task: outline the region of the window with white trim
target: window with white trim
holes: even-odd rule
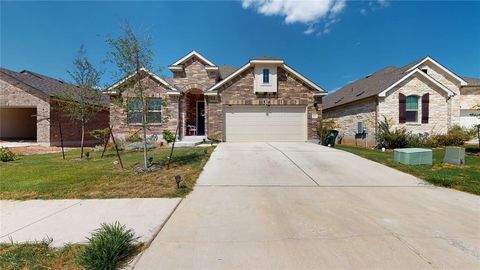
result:
[[[138,124],[142,123],[142,103],[140,98],[137,97],[127,98],[127,120],[128,124]],[[147,106],[147,123],[152,124],[160,124],[162,120],[161,112],[162,100],[161,98],[146,98]]]
[[[127,123],[130,124],[137,124],[142,123],[142,103],[140,98],[134,97],[129,97],[131,98],[127,98]]]
[[[418,121],[418,110],[419,106],[418,105],[419,97],[415,95],[411,95],[406,97],[406,119],[405,117],[406,122],[410,122],[417,123]]]
[[[264,84],[268,84],[270,82],[269,78],[270,80],[269,75],[269,69],[265,68],[264,70],[263,68],[263,82]]]

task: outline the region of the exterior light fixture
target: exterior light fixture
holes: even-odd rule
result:
[[[181,180],[182,180],[180,175],[176,175],[175,178],[175,180],[177,187],[178,190],[180,188],[180,184]]]
[[[313,105],[315,108],[318,108],[318,103],[315,101]]]

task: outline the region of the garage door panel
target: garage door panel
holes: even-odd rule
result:
[[[229,106],[225,108],[225,139],[230,142],[235,141],[306,141],[306,106],[261,106]]]

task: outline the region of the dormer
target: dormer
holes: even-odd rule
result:
[[[274,59],[264,57],[257,59],[250,60],[250,62],[254,67],[254,93],[277,93],[277,68],[279,65],[283,65],[283,60],[278,59]]]

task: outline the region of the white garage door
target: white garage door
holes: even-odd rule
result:
[[[305,106],[267,106],[263,105],[251,106],[233,106],[225,106],[225,139],[229,142],[254,141],[307,141],[307,119]]]

